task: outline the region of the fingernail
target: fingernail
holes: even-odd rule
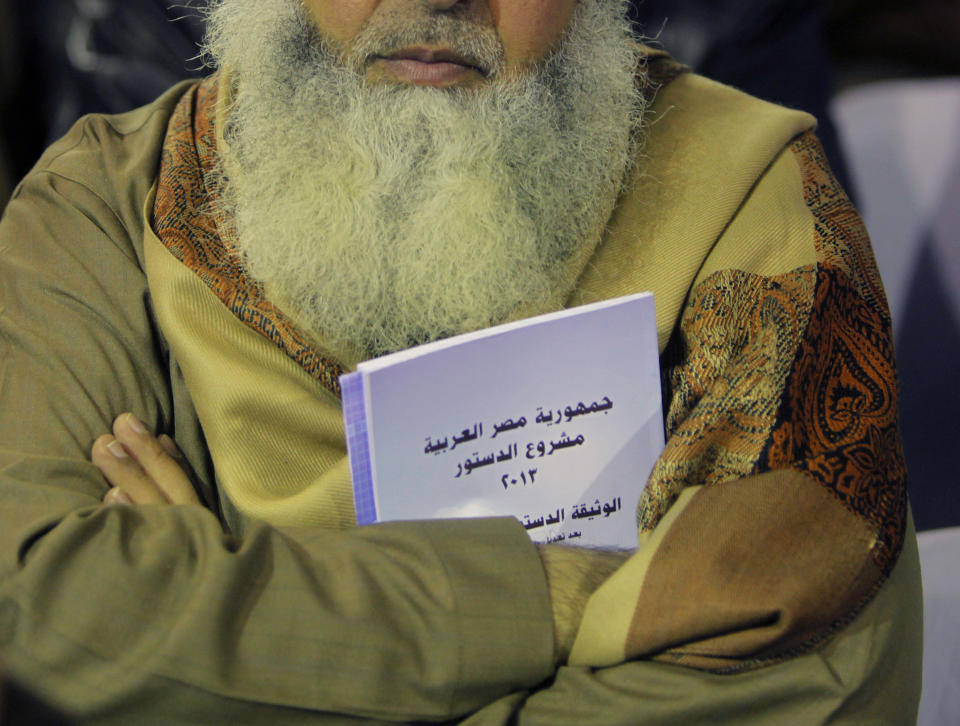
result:
[[[123,505],[131,505],[135,502],[122,490],[116,486],[109,491],[107,496],[109,497],[111,502]]]
[[[147,433],[147,430],[143,423],[135,416],[132,414],[128,414],[128,424],[132,430],[139,434],[143,434]]]
[[[115,458],[120,459],[124,459],[129,457],[128,453],[121,442],[117,440],[114,440],[106,447]]]

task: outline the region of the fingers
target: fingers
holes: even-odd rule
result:
[[[100,470],[111,486],[122,491],[126,498],[137,504],[165,504],[169,502],[158,485],[150,477],[121,442],[109,433],[98,438],[94,443],[92,450],[92,461]],[[124,503],[119,492],[110,492],[113,503]]]
[[[137,418],[130,414],[123,414],[114,421],[113,435],[104,435],[97,439],[93,446],[92,457],[94,463],[112,486],[121,491],[109,493],[110,501],[125,504],[124,497],[137,504],[199,504],[196,493],[187,473],[181,464],[182,458],[173,440],[168,436],[154,437]]]
[[[169,436],[153,437],[136,417],[128,413],[120,416],[114,421],[113,434],[136,462],[146,476],[159,490],[161,494],[168,502],[176,504],[199,503],[196,493],[185,470],[178,460],[180,456],[178,449]]]

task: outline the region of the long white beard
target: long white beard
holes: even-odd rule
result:
[[[564,41],[542,66],[516,80],[496,77],[476,91],[366,84],[360,71],[341,62],[320,39],[299,3],[288,0],[224,0],[211,14],[210,54],[240,82],[226,132],[230,147],[223,197],[250,274],[264,284],[269,296],[333,354],[347,360],[366,358],[503,321],[521,309],[537,309],[574,281],[563,278],[570,253],[601,236],[630,166],[644,103],[634,84],[638,57],[620,0],[581,0]]]

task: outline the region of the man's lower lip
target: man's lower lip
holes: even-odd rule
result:
[[[397,59],[383,58],[378,61],[389,74],[404,82],[419,85],[446,85],[455,83],[466,79],[473,74],[478,74],[477,69],[469,66],[447,61],[425,62],[412,59]]]

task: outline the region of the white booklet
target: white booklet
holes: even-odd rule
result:
[[[511,515],[519,518],[535,541],[621,547],[636,546],[635,506],[664,442],[656,326],[652,293],[641,293],[526,319],[438,341],[360,363],[356,372],[341,376],[344,417],[358,524],[392,520]]]

